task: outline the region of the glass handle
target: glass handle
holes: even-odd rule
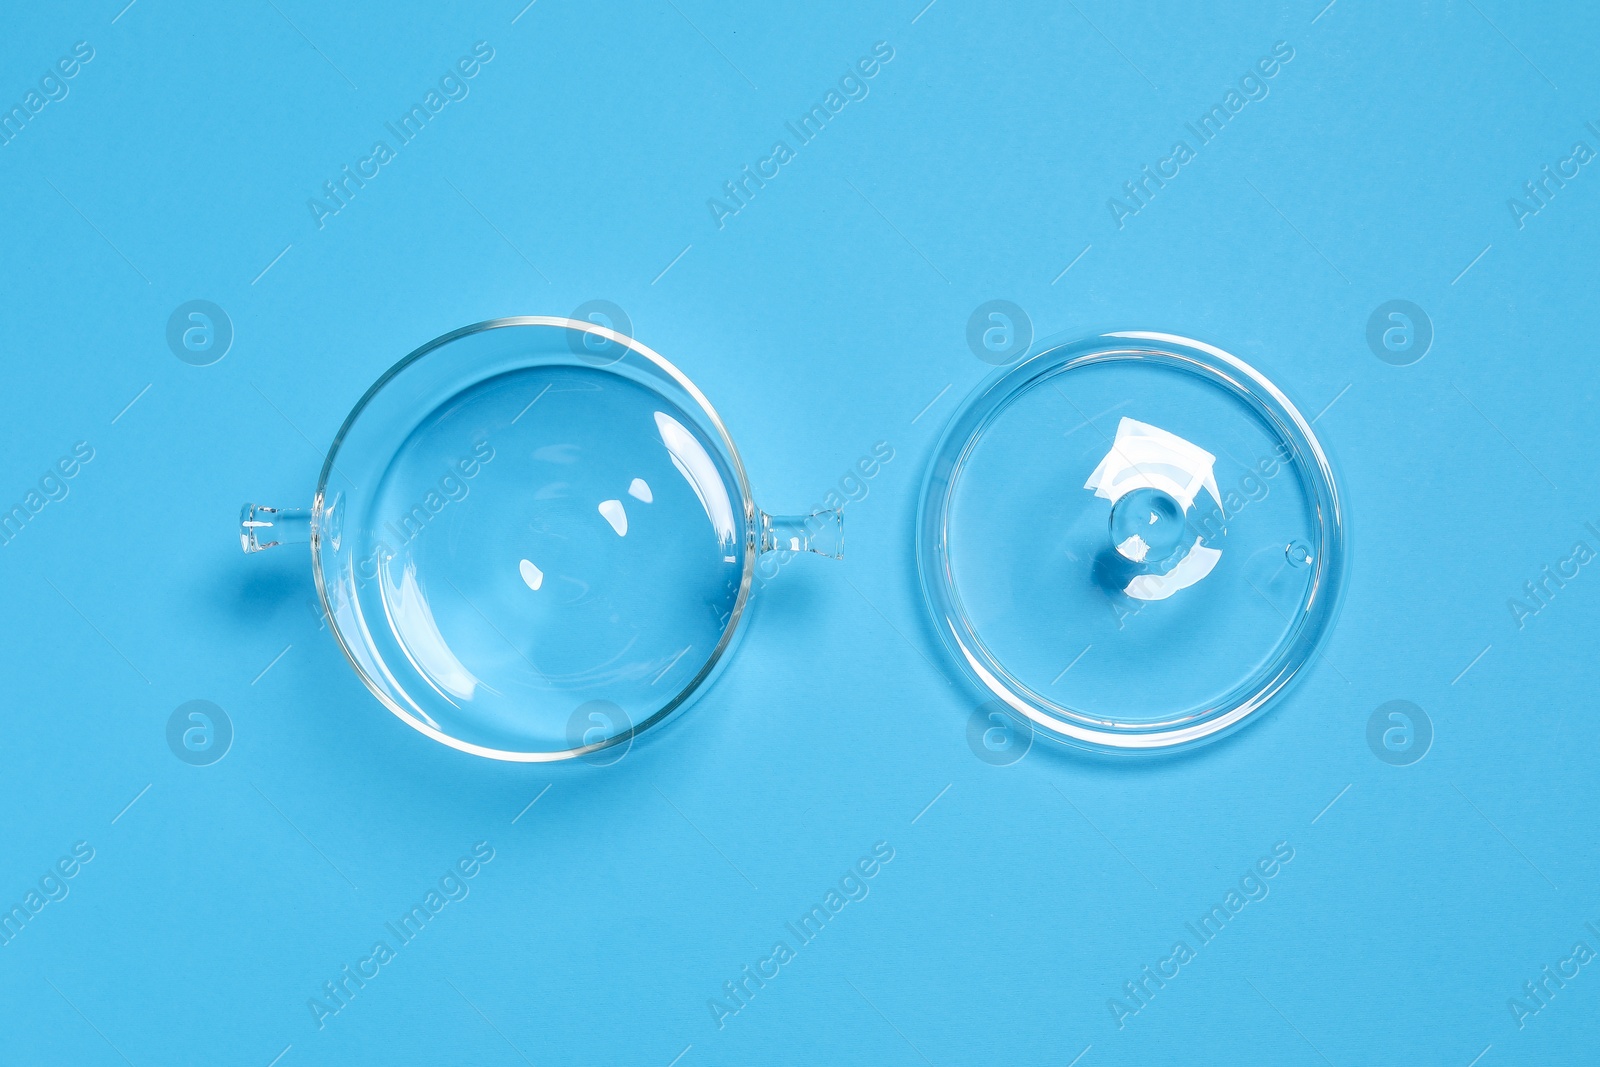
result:
[[[833,559],[843,559],[844,542],[842,509],[837,508],[817,509],[807,515],[772,516],[762,512],[760,516],[760,552],[775,551],[787,553],[809,552]]]
[[[254,553],[282,544],[298,544],[309,543],[311,539],[311,511],[307,509],[280,509],[268,506],[248,503],[241,508],[240,523],[240,542],[244,553]]]

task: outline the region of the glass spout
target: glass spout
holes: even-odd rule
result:
[[[241,508],[240,523],[240,542],[244,553],[254,553],[282,544],[298,544],[309,543],[311,539],[311,511],[307,509],[280,509],[268,506],[248,503]]]
[[[844,542],[842,510],[837,508],[817,509],[807,515],[772,516],[762,512],[760,516],[760,549],[763,553],[771,551],[786,553],[809,552],[833,559],[843,559]]]

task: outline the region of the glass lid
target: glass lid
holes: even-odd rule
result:
[[[509,760],[542,761],[581,756],[604,764],[621,756],[610,749],[675,711],[710,680],[738,633],[759,552],[809,550],[837,556],[841,544],[838,512],[777,520],[756,509],[734,444],[705,398],[673,365],[623,334],[576,319],[499,319],[447,335],[407,357],[374,385],[351,413],[327,457],[309,521],[315,574],[335,635],[365,682],[395,713],[426,734],[465,751]],[[282,516],[246,506],[246,544],[286,525]]]
[[[926,476],[918,521],[918,560],[923,589],[935,626],[965,675],[1037,732],[1081,748],[1107,752],[1166,750],[1202,743],[1237,727],[1268,704],[1313,657],[1335,611],[1345,554],[1344,520],[1331,468],[1309,425],[1284,395],[1244,362],[1210,345],[1161,333],[1117,333],[1049,348],[984,382],[948,425]]]

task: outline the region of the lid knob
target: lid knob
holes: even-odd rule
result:
[[[1145,487],[1128,492],[1115,502],[1110,515],[1110,534],[1112,543],[1119,556],[1136,564],[1155,565],[1165,562],[1186,546],[1184,508],[1173,496],[1159,489]]]

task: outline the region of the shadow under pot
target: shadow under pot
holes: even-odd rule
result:
[[[1345,519],[1333,471],[1309,423],[1282,392],[1246,363],[1212,345],[1160,333],[1117,333],[1044,348],[986,380],[953,417],[927,470],[919,508],[917,554],[922,587],[933,624],[956,664],[978,693],[1006,708],[1022,731],[1098,754],[1184,750],[1216,739],[1257,718],[1316,659],[1336,613],[1347,558]]]
[[[756,508],[741,459],[721,420],[701,392],[672,364],[632,338],[586,321],[521,316],[480,323],[433,340],[394,365],[356,403],[328,451],[309,510],[244,505],[240,536],[245,552],[309,541],[316,588],[336,639],[363,682],[393,714],[434,740],[475,755],[518,762],[607,761],[605,753],[684,708],[713,681],[741,632],[759,556],[771,552],[842,556],[842,516],[837,509],[776,518]]]

